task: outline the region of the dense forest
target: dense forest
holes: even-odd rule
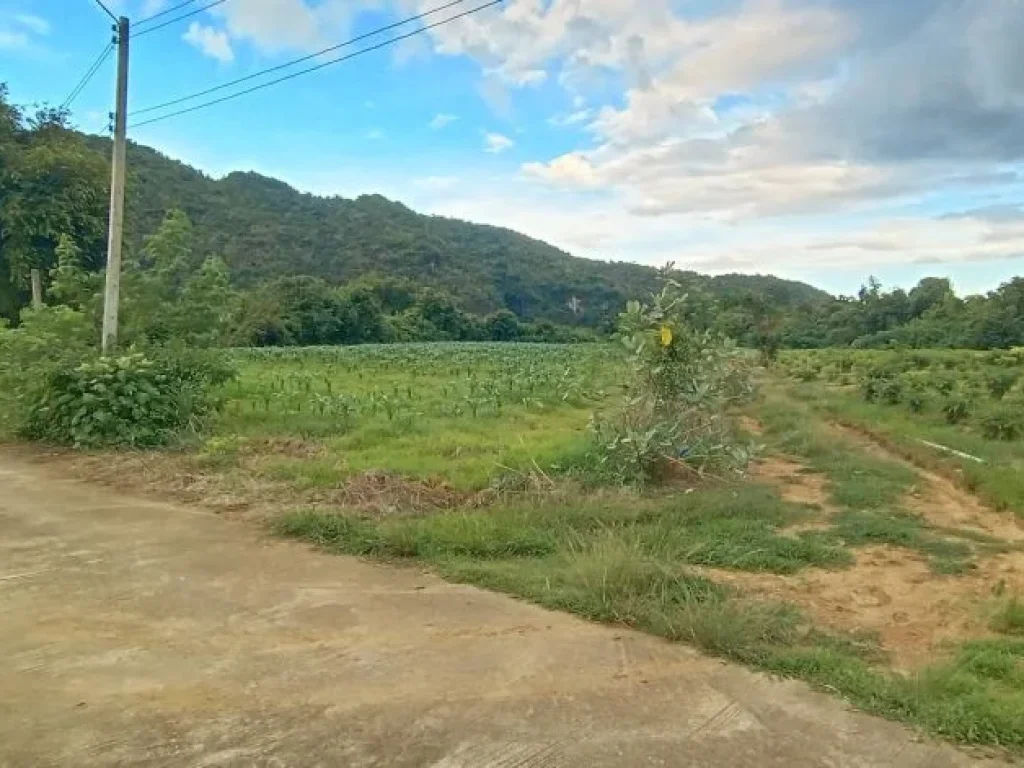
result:
[[[660,270],[626,262],[605,262],[580,258],[510,230],[418,213],[376,194],[349,200],[304,194],[279,181],[251,173],[233,173],[215,180],[150,148],[130,144],[126,232],[126,291],[126,325],[148,338],[175,334],[167,318],[182,312],[156,312],[150,304],[164,300],[206,319],[204,338],[212,344],[324,344],[398,340],[489,339],[568,340],[590,338],[609,330],[628,299],[648,296],[658,287]],[[1018,278],[986,296],[957,297],[946,279],[928,277],[911,291],[885,291],[873,279],[855,296],[836,298],[809,285],[768,276],[728,275],[709,277],[670,268],[668,273],[688,290],[692,324],[717,329],[747,344],[765,347],[876,346],[880,345],[991,347],[1024,345],[1024,280]],[[96,304],[105,251],[109,140],[71,130],[67,114],[49,108],[30,112],[10,103],[0,83],[0,316],[14,322],[28,301],[28,274],[33,267],[42,271],[48,302],[89,307]],[[196,304],[216,300],[204,315]]]

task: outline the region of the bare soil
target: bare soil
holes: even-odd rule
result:
[[[991,585],[977,574],[965,576],[944,576],[933,573],[924,559],[915,552],[888,546],[872,546],[856,549],[854,566],[840,570],[809,569],[797,575],[752,574],[714,569],[702,570],[710,577],[766,598],[790,602],[800,606],[820,626],[876,637],[896,669],[909,670],[941,658],[953,642],[985,636],[989,632],[978,602],[991,596]]]
[[[919,553],[889,546],[875,546],[856,549],[854,566],[838,571],[810,569],[794,576],[746,573],[716,569],[701,569],[711,577],[766,597],[797,603],[821,626],[876,635],[897,668],[908,670],[939,658],[954,642],[990,635],[988,609],[995,595],[1024,595],[1024,553],[1014,546],[1024,543],[1024,528],[1016,517],[993,510],[943,476],[913,465],[858,431],[833,424],[837,432],[884,459],[910,465],[922,480],[904,500],[903,506],[937,528],[964,531],[991,538],[1011,547],[1009,551],[981,554],[977,566],[961,576],[932,573],[926,560]],[[785,500],[822,509],[822,518],[787,529],[790,533],[827,527],[829,515],[836,512],[828,497],[826,476],[812,472],[796,459],[771,456],[755,465],[751,476],[776,486]]]

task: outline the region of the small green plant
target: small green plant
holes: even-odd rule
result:
[[[905,397],[906,404],[910,411],[914,413],[922,413],[927,409],[928,401],[926,394],[918,390],[911,390]]]
[[[1004,603],[992,619],[991,628],[995,631],[1002,634],[1024,636],[1024,602],[1015,597]]]
[[[942,405],[942,411],[948,423],[955,424],[962,422],[971,414],[971,405],[969,400],[962,395],[954,394],[947,397]]]
[[[899,378],[893,377],[881,380],[878,392],[881,401],[890,405],[895,405],[900,403],[903,396],[903,385]]]
[[[997,369],[990,372],[986,378],[986,385],[993,399],[1002,399],[1011,389],[1017,381],[1019,377],[1019,371],[1011,369]]]
[[[981,433],[988,439],[995,440],[1012,441],[1018,439],[1024,432],[1024,416],[1019,407],[1007,404],[998,404],[988,409],[980,418]]]
[[[207,373],[183,361],[154,361],[139,353],[115,358],[104,358],[52,371],[44,376],[39,388],[30,399],[27,417],[21,432],[28,438],[85,448],[108,446],[148,447],[168,444],[186,432],[197,432],[214,410],[214,404],[208,393],[210,382]]]

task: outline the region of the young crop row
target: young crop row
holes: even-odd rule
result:
[[[901,405],[918,414],[936,413],[952,424],[962,424],[978,431],[988,439],[1015,440],[1024,437],[1024,349],[979,352],[963,350],[834,350],[789,351],[780,356],[778,366],[787,375],[804,382],[819,381],[832,385],[856,388],[866,401],[896,406]]]
[[[505,407],[518,406],[542,408],[563,405],[579,406],[603,398],[614,385],[616,367],[606,347],[493,344],[416,344],[408,345],[345,347],[292,350],[246,350],[238,353],[242,375],[226,391],[229,413],[315,414],[348,423],[358,417],[380,417],[392,422],[423,416],[452,418],[500,415]]]

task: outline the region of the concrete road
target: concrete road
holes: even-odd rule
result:
[[[785,766],[887,766],[944,768],[978,763],[963,752],[919,738],[901,726],[849,711],[841,701],[792,682],[779,682],[637,633],[599,626],[422,573],[323,554],[207,512],[131,498],[56,477],[53,472],[0,453],[0,766],[44,766],[443,766],[450,768],[557,766]]]

